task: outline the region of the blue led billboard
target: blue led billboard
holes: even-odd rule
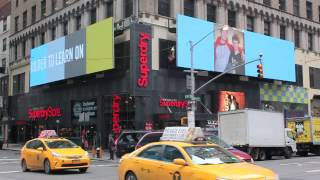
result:
[[[295,61],[294,44],[291,42],[256,33],[246,31],[226,26],[222,26],[214,23],[182,15],[178,15],[177,20],[178,24],[177,29],[177,66],[187,68],[191,68],[190,57],[190,40],[193,44],[197,43],[194,48],[194,52],[193,56],[194,60],[194,68],[196,69],[210,71],[223,72],[235,66],[258,58],[261,52],[263,55],[263,60],[264,78],[295,82]],[[257,66],[260,62],[258,61],[236,69],[230,72],[232,74],[236,74],[257,77]]]

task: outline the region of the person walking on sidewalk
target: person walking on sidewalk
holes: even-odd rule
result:
[[[114,158],[115,144],[114,137],[111,133],[109,136],[109,143],[108,144],[110,156],[110,160],[114,160]]]

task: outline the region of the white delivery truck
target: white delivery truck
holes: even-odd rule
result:
[[[219,136],[228,143],[241,150],[250,154],[254,160],[263,160],[270,159],[274,156],[285,156],[285,158],[290,158],[292,155],[292,153],[297,151],[296,147],[296,143],[294,139],[293,133],[291,129],[285,128],[285,124],[284,117],[282,113],[266,111],[251,109],[245,109],[243,110],[231,111],[218,113],[218,118]]]

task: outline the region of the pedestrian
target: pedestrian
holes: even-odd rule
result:
[[[111,134],[109,134],[109,139],[108,143],[110,156],[110,160],[114,160],[114,156],[115,146],[114,136]]]

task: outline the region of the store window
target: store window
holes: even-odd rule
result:
[[[312,20],[313,18],[312,19],[313,15],[313,9],[312,5],[313,7],[312,2],[308,1],[306,1],[306,8],[307,18]]]
[[[133,13],[133,0],[125,0],[124,3],[124,16],[125,18],[130,17]]]
[[[295,64],[297,65],[295,65],[296,73],[296,82],[298,86],[303,86],[303,76],[302,65]]]
[[[309,67],[309,71],[310,83],[310,87],[316,89],[320,89],[320,70],[319,68]]]
[[[20,73],[22,74],[14,75],[13,78],[13,93],[14,95],[19,94],[20,94],[24,93],[25,87],[25,73]]]
[[[280,25],[280,39],[286,40],[286,26],[282,25]]]
[[[115,65],[116,69],[126,70],[129,69],[130,65],[130,41],[126,41],[115,45]]]
[[[159,50],[160,54],[159,57],[159,62],[160,68],[166,69],[171,68],[175,68],[176,66],[176,52],[175,48],[176,42],[174,41],[167,40],[163,39],[159,39]]]
[[[192,17],[194,17],[194,7],[195,3],[194,0],[184,0],[184,15]]]
[[[172,0],[158,0],[158,14],[164,16],[170,17],[170,1]]]
[[[215,5],[211,4],[207,4],[207,20],[211,22],[216,22],[216,9],[217,9]]]
[[[236,11],[230,10],[228,10],[228,25],[232,27],[236,27]]]
[[[254,32],[254,17],[252,16],[247,16],[247,30],[253,32]]]

